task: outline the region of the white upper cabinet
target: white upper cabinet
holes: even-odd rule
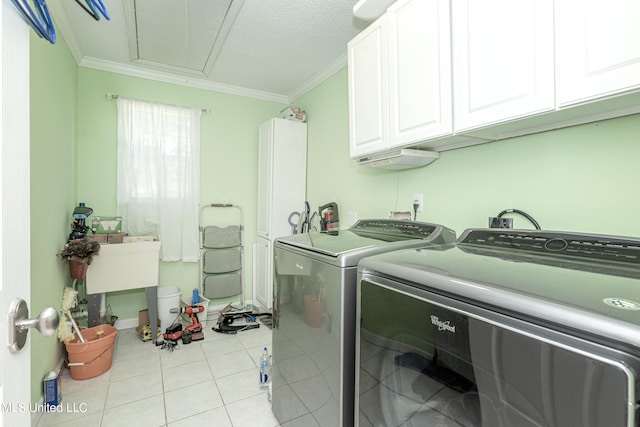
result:
[[[373,152],[381,150],[388,146],[388,93],[387,84],[388,80],[387,55],[387,28],[385,15],[373,23],[366,29],[348,43],[349,118],[350,126],[350,154],[352,158],[358,157]]]
[[[555,106],[554,71],[554,25],[552,0],[454,0],[452,4],[453,85],[454,97],[454,127],[457,132],[489,125],[552,110]]]
[[[451,134],[452,129],[451,110],[451,87],[449,1],[399,0],[390,7],[387,12],[351,41],[348,46],[349,113],[350,119],[350,152],[352,159],[385,150]]]
[[[450,21],[448,0],[429,1],[414,0],[397,2],[387,10],[388,35],[389,117],[389,147],[396,147],[423,140],[452,134]]]
[[[556,2],[556,12],[557,26],[556,30],[558,81],[558,105],[563,106],[633,90],[640,88],[640,0],[562,0]]]
[[[375,22],[348,44],[349,102],[351,158],[361,158],[406,147],[441,151],[617,117],[640,113],[640,0],[398,0]]]

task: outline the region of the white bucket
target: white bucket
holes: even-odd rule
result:
[[[179,288],[175,286],[168,287],[158,287],[158,317],[161,323],[161,332],[164,334],[166,330],[180,314],[177,313],[170,313],[170,310],[174,308],[180,308],[180,300],[181,292]]]

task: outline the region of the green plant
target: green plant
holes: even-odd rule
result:
[[[57,254],[63,259],[71,259],[72,257],[76,257],[87,260],[87,264],[91,264],[94,255],[98,255],[100,250],[100,245],[97,241],[84,237],[84,238],[72,240],[66,243],[63,249]]]

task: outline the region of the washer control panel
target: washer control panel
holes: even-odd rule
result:
[[[394,235],[401,235],[407,238],[416,238],[421,239],[429,236],[436,230],[436,225],[412,221],[390,220],[375,220],[360,220],[350,228],[351,231],[360,232]]]
[[[615,236],[548,231],[530,230],[495,229],[471,229],[464,232],[458,241],[458,245],[467,245],[480,246],[485,248],[504,249],[530,252],[541,255],[563,255],[576,257],[633,263],[640,263],[640,239]]]

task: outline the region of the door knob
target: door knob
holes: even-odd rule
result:
[[[16,298],[12,302],[9,309],[8,318],[8,347],[11,352],[18,352],[24,347],[29,329],[34,327],[42,334],[49,337],[55,333],[59,323],[59,316],[57,310],[51,307],[44,308],[38,316],[33,319],[29,319],[29,311],[26,302],[20,298]]]

